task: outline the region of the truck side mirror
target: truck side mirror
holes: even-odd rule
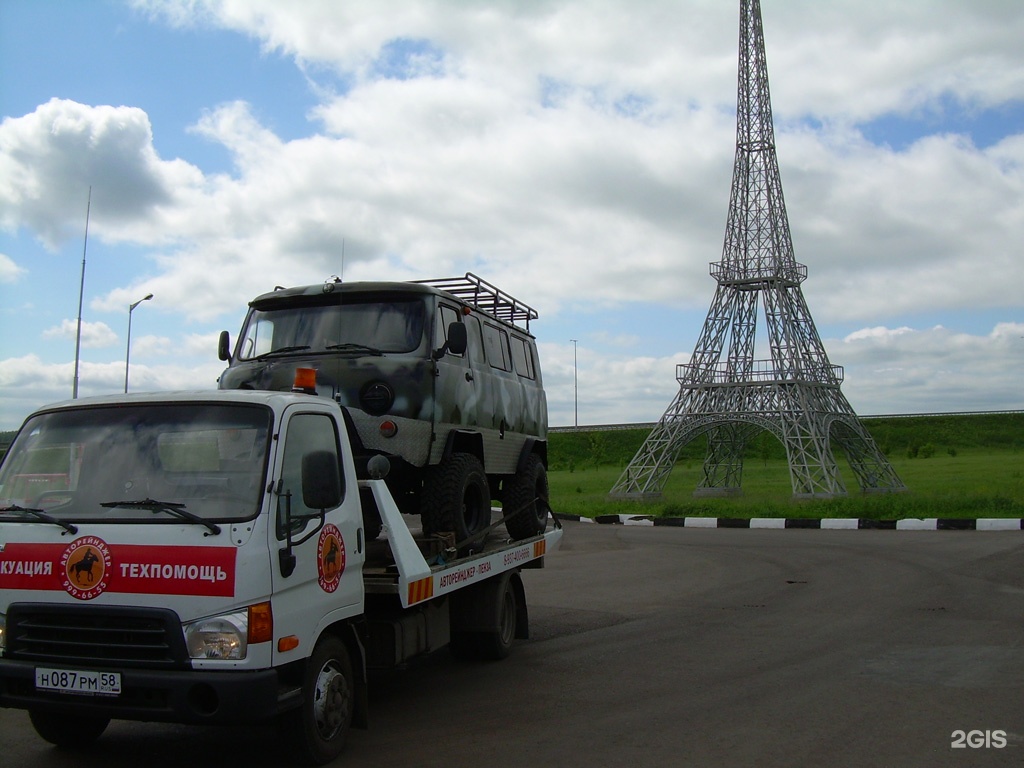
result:
[[[294,571],[297,560],[292,548],[307,541],[320,531],[324,525],[326,510],[340,506],[342,499],[342,484],[337,455],[332,451],[311,451],[302,457],[301,476],[303,503],[307,508],[320,510],[318,515],[293,516],[291,508],[291,493],[286,494],[285,528],[286,544],[285,548],[278,551],[281,575],[288,578]],[[319,523],[313,530],[298,540],[293,539],[292,521],[300,521],[318,519]]]
[[[448,332],[447,351],[454,354],[461,355],[465,353],[468,346],[468,338],[467,327],[464,323],[458,322],[452,322],[448,328]]]
[[[229,362],[231,361],[230,346],[230,336],[228,331],[222,331],[219,336],[218,349],[218,355],[220,360]]]
[[[306,507],[320,510],[333,509],[341,504],[341,478],[336,454],[331,451],[313,451],[304,455],[302,461],[302,484],[303,502]]]

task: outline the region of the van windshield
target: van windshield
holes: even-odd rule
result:
[[[6,518],[34,509],[63,520],[109,522],[179,522],[187,518],[230,522],[254,517],[259,511],[266,470],[268,437],[272,419],[270,409],[253,405],[197,403],[151,404],[88,407],[54,411],[35,416],[23,427],[0,467],[0,515]]]
[[[424,342],[426,307],[421,297],[351,300],[347,296],[344,304],[292,305],[279,308],[252,309],[241,334],[237,357],[241,360],[249,360],[277,353],[335,353],[370,354],[409,353],[419,349]]]

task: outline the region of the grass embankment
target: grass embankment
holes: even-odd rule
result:
[[[700,479],[706,443],[702,437],[685,448],[659,500],[647,502],[610,501],[607,494],[648,434],[645,430],[551,433],[549,446],[551,501],[556,512],[590,517],[606,514],[644,514],[669,517],[704,516],[708,517],[857,518],[883,520],[911,518],[1024,518],[1024,414],[866,419],[864,423],[909,490],[896,494],[860,494],[858,483],[843,456],[836,456],[849,496],[835,499],[793,500],[788,467],[782,445],[766,432],[752,443],[745,462],[741,496],[728,498],[693,498],[693,491]]]

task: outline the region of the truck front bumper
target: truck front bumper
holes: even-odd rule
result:
[[[35,689],[35,663],[0,658],[0,707],[46,711],[69,711],[118,719],[199,724],[238,724],[258,722],[272,717],[297,700],[294,691],[282,689],[276,670],[214,672],[190,670],[164,671],[124,668],[105,670],[119,672],[121,676],[121,694],[113,696],[54,693]]]

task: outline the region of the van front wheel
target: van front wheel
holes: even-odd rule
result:
[[[483,466],[477,457],[468,453],[453,453],[449,460],[432,469],[425,483],[422,497],[421,516],[424,533],[454,532],[457,542],[462,542],[490,525],[491,514],[489,485]],[[476,541],[475,545],[479,547],[482,542]]]

